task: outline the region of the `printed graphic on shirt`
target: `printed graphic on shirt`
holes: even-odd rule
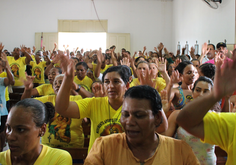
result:
[[[55,114],[56,117],[54,117],[53,121],[50,122],[48,127],[50,135],[48,136],[49,142],[50,144],[50,139],[54,138],[55,139],[61,142],[64,142],[69,143],[71,140],[70,130],[71,120],[70,118],[64,117],[58,114]]]
[[[77,84],[82,86],[80,87],[83,87],[86,91],[90,91],[90,90],[87,86],[83,84],[79,84]]]
[[[20,68],[19,64],[15,63],[14,62],[11,66],[11,70],[13,74],[15,79],[19,79],[19,66]]]
[[[98,133],[101,132],[100,135],[100,136],[104,136],[109,135],[115,133],[120,133],[124,132],[122,125],[120,123],[120,119],[114,118],[112,119],[106,119],[105,121],[101,121],[98,125],[96,129],[97,134]]]
[[[35,77],[35,79],[40,80],[41,80],[41,72],[42,72],[41,68],[37,67],[34,69],[34,73],[33,73]]]

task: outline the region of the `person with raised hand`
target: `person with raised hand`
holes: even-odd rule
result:
[[[232,63],[229,62],[228,59],[225,59],[223,67],[221,69],[222,62],[220,61],[216,63],[216,71],[213,90],[212,92],[199,98],[194,100],[187,104],[179,114],[176,119],[177,124],[183,128],[188,132],[193,135],[199,138],[204,142],[217,145],[221,148],[226,151],[228,155],[226,165],[236,164],[236,158],[234,153],[236,152],[236,119],[236,113],[220,113],[208,112],[211,107],[223,97],[230,94],[236,90],[236,59],[235,55],[236,51],[234,49]]]
[[[115,134],[104,137],[105,136],[97,138],[85,161],[84,165],[89,165],[93,164],[100,165],[143,165],[141,164],[149,165],[153,164],[184,165],[198,165],[200,164],[194,155],[189,145],[182,141],[160,135],[156,130],[161,127],[162,119],[162,108],[161,99],[157,91],[153,88],[147,85],[143,86],[136,86],[128,89],[125,94],[122,108],[120,121],[124,129],[124,133]]]
[[[123,100],[123,96],[125,92],[129,86],[129,76],[124,66],[115,66],[107,69],[104,73],[102,78],[104,85],[104,91],[107,96],[105,97],[98,97],[88,98],[78,101],[74,102],[70,102],[69,99],[70,92],[68,91],[72,88],[72,84],[74,76],[74,70],[73,63],[67,57],[62,54],[58,54],[60,55],[62,69],[64,70],[65,76],[60,89],[59,90],[56,100],[55,108],[58,113],[65,117],[76,118],[82,118],[86,117],[91,119],[92,123],[91,128],[91,135],[90,139],[89,150],[90,150],[94,142],[97,137],[103,136],[115,133],[123,132],[123,129],[120,123],[121,107]]]
[[[202,143],[199,138],[192,135],[186,132],[182,127],[177,124],[176,119],[181,110],[174,110],[170,115],[168,119],[168,128],[164,135],[176,138],[184,141],[190,145],[195,155],[198,159],[201,164],[208,165],[215,165],[216,163],[215,146],[207,143]],[[194,84],[192,91],[193,100],[198,99],[196,98],[201,97],[208,93],[210,93],[213,87],[213,81],[205,76],[201,76]],[[162,103],[163,109],[166,113],[167,112],[169,111],[169,103],[167,97],[162,97]],[[213,106],[210,110],[214,111]]]
[[[26,65],[30,63],[31,59],[31,55],[26,51],[26,48],[23,44],[22,46],[21,44],[20,49],[16,47],[17,48],[14,48],[12,55],[14,56],[7,56],[7,59],[11,68],[11,70],[13,74],[15,81],[14,86],[23,86],[23,82],[20,80],[25,79],[25,75]],[[24,57],[20,57],[21,53],[25,56]]]

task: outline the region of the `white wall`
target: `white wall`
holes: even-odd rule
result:
[[[176,46],[178,41],[180,41],[182,48],[188,40],[190,46],[195,44],[196,40],[200,43],[200,47],[204,42],[208,42],[208,40],[215,45],[219,42],[223,42],[225,38],[228,44],[232,44],[235,43],[235,0],[222,0],[222,3],[220,4],[218,9],[213,9],[208,6],[203,0],[173,0],[173,24],[174,28],[173,43],[172,43],[176,51],[177,47]]]
[[[197,39],[200,44],[208,40],[215,44],[226,39],[228,43],[235,43],[235,0],[224,0],[217,10],[211,9],[201,0],[117,0],[94,0],[100,19],[108,19],[108,33],[131,33],[131,52],[141,50],[143,46],[147,46],[147,50],[152,50],[161,40],[168,49],[175,52],[177,43],[179,40],[183,46],[187,40],[192,46]],[[24,44],[31,47],[34,45],[34,36],[35,32],[57,32],[57,23],[58,19],[97,19],[91,0],[42,0],[38,1],[34,0],[1,0],[0,5],[0,18],[1,22],[0,31],[0,41],[4,44],[7,49],[11,50],[17,45]]]
[[[0,31],[0,40],[5,46],[5,48],[11,51],[15,46],[19,46],[21,44],[32,47],[34,44],[34,36],[35,32],[57,32],[57,23],[58,19],[97,19],[91,0],[42,0],[38,1],[34,0],[1,0],[0,5],[0,18],[1,22]],[[143,49],[143,46],[147,46],[147,50],[153,50],[153,47],[162,41],[166,47],[171,48],[172,46],[173,34],[172,29],[172,1],[144,0],[94,0],[100,19],[108,19],[108,33],[131,33],[131,52]]]

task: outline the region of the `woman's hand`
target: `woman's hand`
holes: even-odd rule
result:
[[[171,101],[168,101],[168,95],[166,90],[165,89],[160,92],[161,94],[162,107],[164,112],[166,113],[164,114],[167,114],[169,110],[171,105]]]
[[[236,90],[236,48],[233,52],[233,61],[231,62],[227,59],[224,60],[224,62],[221,60],[217,60],[216,63],[216,72],[214,81],[213,94],[214,98],[218,100],[224,96],[229,94]],[[223,63],[224,63],[223,67],[221,67]]]
[[[92,92],[93,92],[95,97],[104,97],[105,95],[104,88],[103,90],[103,85],[99,83],[96,83],[92,88]]]
[[[129,67],[130,67],[130,63],[128,58],[126,57],[125,57],[121,60],[120,61],[121,65],[125,65]]]
[[[28,73],[25,73],[26,77],[26,78],[27,79],[23,80],[25,88],[25,90],[32,90],[34,85],[33,86],[33,81],[35,77],[36,76],[30,76],[26,74]]]

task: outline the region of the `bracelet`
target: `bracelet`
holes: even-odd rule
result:
[[[81,88],[81,85],[78,85],[78,88],[75,90],[78,94]]]

